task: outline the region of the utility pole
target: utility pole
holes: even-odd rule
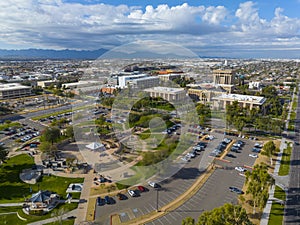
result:
[[[156,192],[157,192],[156,201],[156,211],[159,212],[161,211],[157,208],[159,208],[159,190],[157,187]]]

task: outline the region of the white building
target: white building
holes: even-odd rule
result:
[[[212,107],[215,109],[226,109],[226,105],[231,104],[235,101],[236,101],[243,107],[249,107],[250,111],[253,108],[260,108],[265,103],[266,99],[266,98],[259,96],[244,95],[236,94],[223,94],[219,96],[213,98],[213,103]]]
[[[127,87],[127,85],[130,81],[131,82],[136,79],[148,77],[148,75],[146,74],[131,74],[133,75],[118,76],[118,87],[123,88]]]
[[[0,84],[0,99],[8,99],[17,98],[26,97],[31,95],[32,88],[31,87],[22,85],[18,83],[8,83],[6,84]]]
[[[162,87],[158,86],[160,87],[156,87],[145,89],[144,91],[148,93],[149,93],[150,97],[160,97],[168,101],[172,102],[182,100],[185,98],[186,98],[186,93],[184,89],[185,88],[176,88]]]
[[[261,83],[260,82],[256,82],[253,81],[249,82],[249,89],[260,89],[261,87]]]
[[[80,82],[68,83],[62,84],[62,88],[63,87],[67,89],[73,89],[87,87],[101,85],[101,82],[99,81],[94,81],[82,80],[78,81]]]

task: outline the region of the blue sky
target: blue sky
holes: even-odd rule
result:
[[[189,49],[201,56],[285,58],[289,57],[300,58],[300,0],[291,0],[287,1],[279,0],[268,1],[264,0],[250,1],[222,0],[194,0],[184,1],[176,0],[168,1],[156,0],[152,1],[138,0],[123,1],[117,0],[8,0],[0,2],[0,25],[0,49],[22,49],[27,48],[92,50],[102,48],[109,49],[129,43],[146,40],[161,41],[167,41]]]

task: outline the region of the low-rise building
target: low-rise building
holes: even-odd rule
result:
[[[236,101],[243,107],[249,107],[250,111],[253,108],[258,108],[262,107],[265,102],[266,102],[266,98],[265,97],[257,96],[246,95],[234,94],[222,94],[222,95],[214,97],[212,106],[214,109],[221,110],[226,109],[226,107],[228,104],[232,104],[235,100]]]
[[[147,88],[154,87],[159,85],[160,79],[157,77],[145,77],[141,78],[135,79],[128,81],[128,84],[132,86],[132,87],[139,88]]]
[[[148,93],[149,93],[150,97],[160,97],[170,102],[173,102],[182,100],[186,98],[186,93],[184,89],[185,88],[173,88],[157,86],[157,87],[150,88],[143,90]]]
[[[16,98],[27,97],[31,95],[32,93],[32,89],[31,87],[22,85],[18,83],[9,83],[5,84],[0,84],[0,99],[9,99]]]

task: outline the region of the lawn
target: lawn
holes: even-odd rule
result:
[[[286,149],[284,149],[281,161],[281,164],[279,170],[278,175],[282,176],[287,175],[289,174],[290,166],[290,159],[292,151],[292,148],[289,143],[288,146]]]
[[[268,224],[271,225],[282,225],[283,218],[284,212],[284,205],[279,204],[281,203],[273,202],[272,205],[269,220]],[[276,186],[275,189],[274,197],[283,200],[285,200],[286,196],[285,193],[280,187]]]
[[[31,197],[31,194],[36,192],[40,189],[41,190],[47,190],[55,192],[61,196],[61,197],[65,197],[67,188],[70,183],[82,183],[84,179],[80,178],[68,178],[52,176],[43,176],[35,185],[30,185],[21,181],[19,177],[19,174],[23,169],[30,168],[34,165],[33,158],[26,154],[22,154],[11,158],[5,163],[0,166],[0,203],[17,202],[21,202],[25,200],[23,199]]]
[[[33,222],[47,219],[54,216],[58,211],[58,210],[62,210],[65,212],[67,212],[77,208],[78,207],[78,203],[72,203],[70,204],[62,204],[60,205],[49,213],[42,216],[38,216],[28,215],[26,214],[22,211],[22,207],[0,207],[0,224],[14,224],[23,225]],[[1,214],[2,213],[6,213],[9,212],[18,212],[21,217],[27,220],[25,221],[21,220],[18,218],[16,213],[12,214]],[[62,224],[74,224],[74,220],[67,220]],[[53,224],[58,224],[56,223],[50,223]]]

